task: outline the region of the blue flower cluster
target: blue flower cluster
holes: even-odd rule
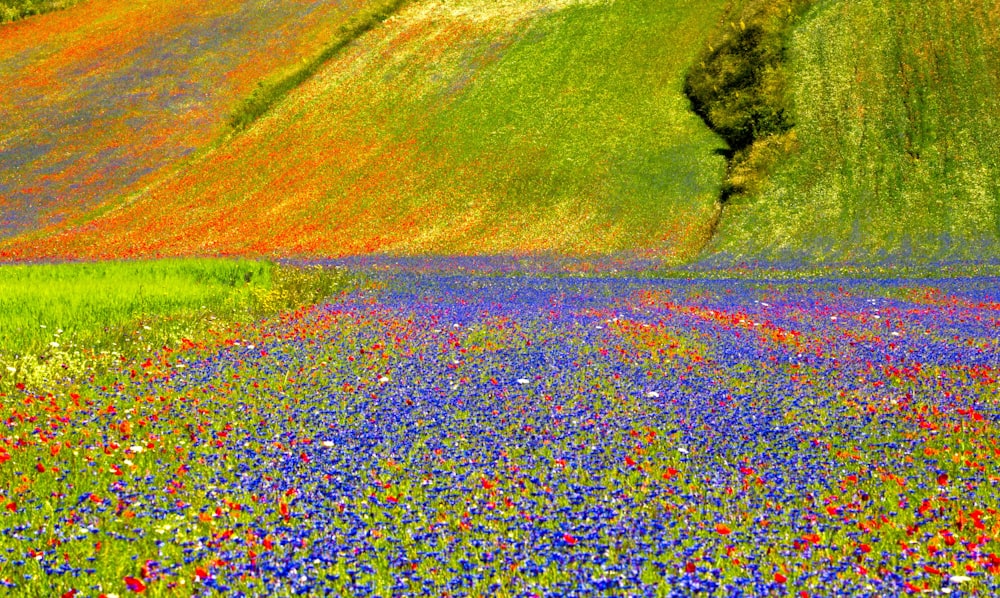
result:
[[[611,594],[646,595],[894,594],[910,591],[997,592],[997,484],[1000,480],[997,394],[1000,291],[992,278],[926,282],[670,280],[508,273],[458,275],[390,268],[372,273],[370,283],[321,305],[248,329],[208,350],[157,356],[161,369],[87,387],[73,410],[63,398],[33,398],[2,413],[9,437],[24,437],[24,447],[9,446],[2,479],[11,508],[1,520],[0,580],[12,587],[78,590],[80,595],[153,589],[190,594],[570,595]]]

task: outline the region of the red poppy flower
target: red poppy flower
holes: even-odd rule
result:
[[[124,577],[124,581],[126,585],[129,590],[137,593],[141,593],[145,591],[146,585],[140,580],[136,578],[129,576]]]

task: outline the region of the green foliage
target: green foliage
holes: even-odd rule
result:
[[[239,105],[229,117],[228,122],[231,128],[236,131],[244,130],[264,114],[291,91],[313,76],[319,68],[350,43],[389,17],[405,4],[408,0],[383,0],[374,2],[368,7],[354,15],[341,27],[335,37],[317,55],[288,71],[258,83],[256,88]]]
[[[77,2],[79,0],[0,0],[0,24],[12,22],[27,17],[65,8]]]
[[[759,0],[747,0],[741,3],[731,4],[721,29],[710,42],[701,59],[688,71],[684,89],[694,111],[728,144],[729,176],[723,192],[723,201],[736,193],[741,193],[775,161],[774,149],[788,145],[785,141],[777,143],[771,138],[785,135],[793,126],[786,109],[786,77],[783,66],[787,33],[811,1],[807,0],[782,0],[778,2]],[[754,156],[754,146],[759,143],[767,144],[769,151]]]
[[[265,317],[283,310],[317,302],[348,285],[347,274],[340,270],[286,267],[263,262],[198,259],[142,262],[110,262],[42,265],[7,265],[0,268],[0,384],[3,388],[19,381],[41,386],[57,377],[74,377],[99,362],[131,356],[164,346],[175,346],[185,338],[196,338],[211,330]]]
[[[158,262],[118,262],[38,265],[8,265],[0,267],[0,351],[7,354],[44,351],[51,343],[73,339],[81,344],[103,342],[114,329],[133,330],[156,316],[192,311],[215,313],[246,303],[248,289],[259,287],[269,288],[274,265],[246,261],[170,260]]]
[[[796,23],[788,39],[785,65],[788,113],[795,124],[795,148],[756,187],[728,204],[713,248],[713,259],[801,260],[835,262],[965,260],[996,256],[1000,247],[1000,12],[992,3],[944,0],[925,2],[860,0],[821,3]]]
[[[787,130],[790,126],[782,106],[777,71],[781,56],[781,45],[774,42],[775,35],[767,35],[761,26],[742,26],[719,46],[713,49],[702,63],[694,68],[686,81],[685,90],[692,101],[694,110],[736,151],[749,147],[757,138]]]

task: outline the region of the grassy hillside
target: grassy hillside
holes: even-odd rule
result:
[[[6,113],[19,129],[0,140],[0,149],[15,174],[0,181],[5,213],[28,222],[48,200],[52,207],[107,199],[99,209],[2,243],[0,253],[5,259],[150,257],[195,255],[332,256],[363,254],[625,253],[677,262],[694,259],[709,265],[748,261],[810,263],[928,262],[996,257],[1000,249],[1000,7],[966,0],[921,3],[827,0],[660,2],[645,0],[456,0],[445,2],[416,1],[345,47],[335,35],[311,46],[322,61],[291,63],[234,112],[201,113],[200,125],[151,148],[148,136],[122,137],[122,123],[155,121],[128,118],[122,110],[97,118],[67,106],[88,80],[62,82],[63,95],[46,95],[53,78],[44,72],[26,81],[29,62],[8,52],[23,71]],[[37,142],[52,130],[91,153],[89,167],[53,160],[62,145]],[[168,171],[161,166],[226,133],[225,115],[244,132]],[[112,149],[80,140],[96,124],[106,125]],[[81,39],[64,41],[64,53],[81,54]],[[371,2],[351,20],[382,8]],[[192,82],[205,73],[183,71]],[[47,117],[59,126],[41,128]]]
[[[692,256],[706,240],[715,215],[725,161],[715,153],[719,141],[691,111],[682,91],[684,73],[718,21],[724,3],[638,0],[579,2],[560,0],[415,2],[352,45],[244,133],[127,201],[115,202],[89,218],[5,245],[6,257],[100,257],[206,254],[279,255],[338,255],[379,251],[399,253],[487,253],[532,251],[599,252],[646,250],[675,261]]]
[[[819,1],[793,29],[787,41],[787,103],[794,128],[785,153],[764,182],[747,194],[734,196],[723,212],[719,232],[709,250],[709,264],[743,260],[832,262],[919,261],[938,259],[971,259],[998,255],[1000,231],[1000,5],[966,0],[932,0],[926,2],[858,0],[846,1]]]
[[[260,79],[317,52],[353,14],[366,6],[365,0],[331,3],[318,0],[274,0],[263,4],[254,0],[160,0],[152,3],[127,0],[94,0],[48,15],[4,25],[0,37],[0,184],[0,237],[15,234],[93,207],[100,202],[139,188],[226,131],[225,118]]]

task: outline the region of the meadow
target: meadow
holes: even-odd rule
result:
[[[350,18],[367,5],[361,1],[329,2],[289,0],[269,3],[267,11],[247,0],[225,0],[209,3],[191,0],[140,3],[129,0],[85,1],[60,11],[3,25],[0,35],[0,147],[0,239],[89,211],[107,200],[137,192],[227,132],[226,118],[260,81],[318,53]]]
[[[651,2],[647,0],[361,1],[348,5],[285,2],[267,12],[235,0],[208,9],[173,0],[152,6],[124,2],[88,3],[5,27],[0,50],[0,124],[0,257],[7,260],[212,256],[324,258],[375,253],[397,255],[630,255],[672,265],[695,262],[710,267],[740,264],[909,265],[995,258],[1000,247],[998,18],[997,8],[969,0],[923,3],[826,0]]]
[[[723,594],[880,595],[927,591],[966,595],[998,592],[997,486],[1000,284],[992,277],[921,280],[654,280],[626,275],[478,272],[474,262],[435,275],[393,265],[369,271],[369,281],[323,301],[197,345],[150,351],[141,367],[111,371],[57,390],[16,389],[0,399],[1,583],[22,595],[298,595],[324,591],[352,594],[581,595],[596,592],[642,595]]]
[[[37,390],[58,388],[107,367],[120,367],[151,351],[174,348],[201,341],[236,324],[245,324],[303,304],[312,304],[349,283],[344,271],[278,267],[274,263],[204,259],[145,262],[114,262],[0,266],[0,373],[0,392],[28,384]]]
[[[1000,233],[1000,150],[999,57],[997,32],[1000,28],[1000,10],[992,3],[942,0],[920,3],[894,1],[818,2],[787,33],[785,73],[789,119],[795,123],[790,139],[762,152],[770,162],[767,174],[746,194],[734,196],[724,209],[719,232],[705,253],[706,263],[726,264],[741,260],[761,262],[892,263],[944,260],[976,260],[996,255]]]
[[[703,0],[274,0],[88,1],[0,27],[0,483],[0,587],[14,595],[80,597],[261,595],[642,596],[1000,595],[1000,250],[998,8],[971,0]]]

